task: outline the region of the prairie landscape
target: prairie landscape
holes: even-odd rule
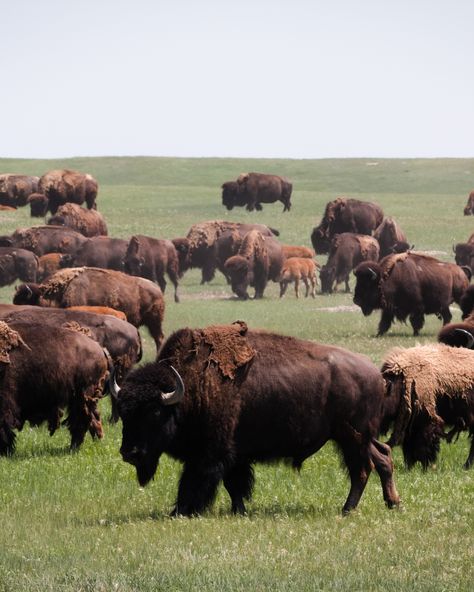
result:
[[[61,429],[51,439],[46,428],[24,428],[18,435],[15,455],[0,459],[0,548],[0,590],[52,591],[259,590],[387,590],[412,591],[471,590],[474,573],[473,515],[474,471],[462,469],[468,452],[468,439],[465,433],[454,444],[443,443],[436,466],[406,470],[399,447],[394,450],[396,483],[403,502],[399,510],[385,509],[377,476],[372,475],[357,510],[343,518],[340,513],[349,485],[334,446],[329,445],[305,462],[300,474],[285,464],[257,465],[254,495],[244,517],[232,516],[227,494],[222,488],[213,507],[200,518],[169,518],[176,494],[180,464],[164,456],[152,484],[140,489],[133,468],[120,458],[121,425],[104,421],[105,439],[94,442],[88,437],[78,453],[69,453],[67,430]],[[468,194],[474,187],[474,159],[378,159],[272,160],[103,157],[60,160],[0,160],[0,171],[39,175],[54,168],[69,168],[93,174],[100,184],[97,205],[106,219],[111,237],[127,238],[136,233],[162,238],[183,237],[193,223],[215,219],[263,223],[279,230],[282,243],[311,246],[310,233],[322,216],[326,202],[343,195],[377,203],[400,224],[412,245],[445,261],[454,261],[452,245],[467,240],[474,230],[472,217],[462,215]],[[434,342],[442,322],[429,315],[419,337],[414,337],[410,325],[395,323],[384,337],[375,338],[380,312],[365,318],[352,301],[352,292],[296,299],[291,285],[281,300],[278,284],[270,283],[262,300],[237,301],[221,273],[209,284],[200,285],[200,270],[189,270],[180,281],[180,304],[175,303],[168,283],[164,328],[165,336],[184,326],[194,327],[243,320],[252,328],[259,327],[301,338],[342,346],[368,356],[378,366],[390,348]],[[248,170],[286,175],[293,183],[292,210],[284,213],[282,203],[264,204],[261,212],[236,208],[229,212],[221,205],[221,184]],[[28,207],[0,214],[0,235],[42,222],[30,217]],[[143,328],[144,362],[154,359],[154,343]],[[0,289],[0,302],[11,302],[15,285]],[[102,416],[107,419],[111,403],[106,399],[101,402]],[[462,318],[458,306],[452,305],[453,321]],[[327,256],[316,256],[321,265]]]

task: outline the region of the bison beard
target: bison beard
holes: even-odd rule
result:
[[[357,506],[371,471],[374,466],[380,477],[385,501],[390,508],[400,502],[393,480],[393,467],[390,448],[376,440],[381,420],[384,389],[379,371],[364,357],[339,348],[326,346],[261,331],[248,331],[244,322],[238,322],[228,326],[217,326],[204,329],[182,329],[173,334],[162,347],[157,361],[136,370],[128,375],[118,396],[119,412],[123,422],[121,454],[124,460],[135,466],[140,484],[144,485],[154,476],[161,453],[167,453],[184,463],[174,514],[190,515],[199,514],[211,505],[221,480],[230,496],[233,512],[245,513],[244,499],[250,499],[253,487],[253,463],[290,459],[298,467],[332,438],[339,446],[350,476],[351,486],[343,511],[348,512]],[[186,392],[172,404],[161,393],[172,390],[174,381],[169,365],[176,368],[186,386]]]

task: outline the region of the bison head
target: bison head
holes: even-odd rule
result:
[[[250,275],[249,263],[248,259],[239,255],[235,255],[226,260],[224,265],[226,276],[230,278],[232,290],[239,298],[245,300],[249,298],[247,290],[251,280]]]
[[[313,247],[317,254],[324,254],[329,252],[331,245],[331,240],[328,234],[328,229],[322,225],[318,225],[320,226],[314,228],[311,236],[311,240]]]
[[[325,264],[320,270],[321,288],[322,293],[332,293],[334,281],[336,277],[336,270],[334,265],[329,265]]]
[[[135,235],[130,239],[124,261],[124,269],[126,273],[135,276],[144,276],[142,271],[145,261],[145,260],[140,251],[140,244],[139,240]]]
[[[380,266],[375,262],[370,261],[359,264],[354,271],[356,278],[356,286],[355,286],[353,302],[360,307],[365,317],[369,316],[373,311],[382,307],[380,290],[381,272]]]
[[[222,203],[228,210],[232,210],[235,205],[236,205],[235,201],[238,195],[239,191],[239,185],[233,181],[223,183],[222,188]]]
[[[44,217],[48,211],[49,205],[49,200],[47,196],[43,194],[39,193],[34,193],[29,196],[28,201],[30,205],[30,213],[32,217]]]
[[[21,284],[15,288],[15,294],[13,300],[13,304],[28,305],[39,305],[39,300],[41,295],[40,286],[39,284],[31,283],[26,284]]]
[[[128,374],[121,389],[115,385],[111,390],[118,402],[118,411],[123,423],[122,436],[122,444],[120,450],[123,460],[135,466],[138,480],[141,486],[146,485],[153,477],[156,471],[160,457],[163,451],[167,450],[173,438],[176,425],[175,418],[175,406],[182,401],[184,396],[184,384],[178,372],[171,366],[166,366],[158,362],[153,362]]]

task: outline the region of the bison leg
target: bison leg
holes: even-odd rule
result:
[[[419,335],[419,331],[423,328],[425,320],[424,315],[422,311],[416,311],[409,316],[410,324],[411,324],[413,329],[414,335],[415,336]]]
[[[473,465],[474,461],[474,428],[473,426],[470,430],[471,445],[468,457],[464,465],[464,469],[468,469]]]
[[[187,464],[186,463],[180,480],[176,505],[171,515],[175,516],[179,515],[190,516],[200,514],[211,505],[215,497],[218,485],[223,476],[223,467],[219,464],[204,467]]]
[[[307,298],[309,294],[310,287],[309,283],[308,278],[303,276],[302,279],[303,282],[305,286],[305,297]]]
[[[387,332],[391,326],[392,322],[393,322],[394,316],[392,313],[385,309],[383,309],[378,328],[378,331],[377,336],[380,336]]]
[[[440,312],[443,323],[443,325],[445,325],[451,322],[452,318],[452,315],[448,306]]]
[[[296,298],[299,298],[299,278],[297,277],[295,277],[295,292]]]
[[[342,450],[344,458],[349,474],[351,482],[351,486],[349,494],[343,508],[342,513],[347,514],[357,506],[364,490],[372,469],[370,454],[366,446],[356,442],[351,439],[342,445]]]
[[[231,498],[231,509],[234,514],[245,514],[246,511],[243,499],[250,500],[254,483],[254,475],[252,467],[248,464],[241,464],[231,468],[224,477],[224,485],[228,492]]]
[[[350,293],[349,279],[349,275],[347,275],[345,279],[345,291],[346,293]]]
[[[288,286],[288,282],[282,282],[284,281],[280,282],[280,298],[282,298],[286,291]]]
[[[15,448],[15,444],[16,436],[12,429],[7,424],[3,423],[0,426],[0,456],[9,456],[14,452]]]
[[[373,439],[370,448],[371,459],[380,478],[385,502],[388,507],[392,508],[400,504],[400,499],[393,478],[393,462],[391,454],[391,448],[387,445]]]

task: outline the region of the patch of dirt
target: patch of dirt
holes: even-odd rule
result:
[[[360,311],[360,307],[356,305],[338,305],[340,306],[328,307],[322,307],[316,308],[313,310],[332,312],[356,312]]]

